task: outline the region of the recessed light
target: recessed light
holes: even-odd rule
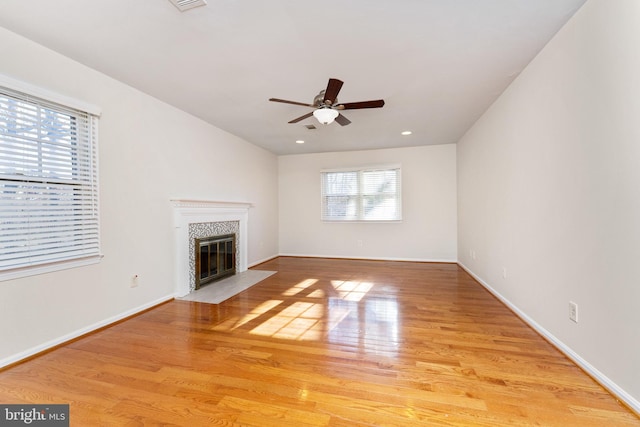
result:
[[[410,131],[405,131],[401,132],[401,135],[410,135],[413,133]]]
[[[295,142],[298,144],[304,144],[305,141],[303,140],[296,140]]]

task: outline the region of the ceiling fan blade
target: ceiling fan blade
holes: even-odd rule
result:
[[[290,121],[287,123],[293,124],[312,116],[313,114],[313,112],[311,112],[304,115]]]
[[[364,109],[367,108],[378,108],[383,107],[385,103],[382,99],[379,100],[374,100],[358,102],[348,103],[338,105],[336,108],[340,110]]]
[[[334,120],[342,126],[345,126],[351,123],[351,121],[341,114],[339,114]]]
[[[313,108],[315,108],[315,106],[311,104],[292,101],[274,98],[270,98],[269,101],[296,105],[312,107]]]
[[[330,105],[334,104],[337,98],[338,94],[341,89],[343,82],[337,79],[330,78],[327,87],[325,91],[324,96],[323,102]]]

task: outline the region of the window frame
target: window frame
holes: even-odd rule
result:
[[[23,205],[25,210],[33,211],[43,203],[51,205],[58,203],[68,217],[73,217],[74,231],[78,226],[78,212],[84,217],[88,216],[95,243],[71,255],[71,244],[66,245],[65,255],[47,257],[46,250],[39,249],[35,251],[19,249],[16,263],[8,261],[7,256],[15,246],[10,239],[3,240],[7,246],[0,248],[5,265],[0,267],[0,281],[8,280],[98,263],[101,259],[98,170],[98,123],[101,112],[98,107],[0,74],[0,91],[9,104],[15,104],[16,108],[31,108],[38,125],[33,129],[52,131],[51,124],[58,125],[67,118],[67,129],[60,132],[68,138],[66,144],[61,143],[62,139],[44,139],[39,135],[31,139],[38,142],[26,143],[24,134],[16,134],[15,140],[6,127],[2,142],[8,142],[5,148],[9,154],[2,155],[5,162],[17,148],[22,146],[24,150],[33,149],[29,159],[37,159],[33,168],[26,173],[25,164],[18,161],[12,173],[9,161],[4,163],[4,172],[0,173],[1,182],[0,197],[9,207],[3,214],[8,221],[19,216],[9,205],[13,202]],[[13,181],[17,188],[23,192],[12,199],[11,191],[6,191]],[[27,190],[41,201],[30,204],[24,194]],[[56,244],[71,242],[78,243],[77,239],[57,237]],[[81,158],[88,165],[80,168],[76,164],[80,150],[83,154]],[[1,233],[11,233],[11,226],[8,222],[0,230]],[[48,150],[50,159],[43,160],[41,150]],[[75,205],[71,215],[68,207],[82,201],[77,211]],[[33,226],[27,225],[24,234],[33,233]],[[75,126],[80,122],[85,127],[80,132]],[[82,169],[83,179],[79,180],[78,169]],[[60,117],[49,122],[50,114]],[[73,202],[62,202],[64,196]],[[86,244],[86,238],[83,233],[81,241]],[[51,221],[60,228],[60,222]],[[38,253],[41,259],[34,260]],[[12,120],[10,114],[5,120]],[[10,235],[2,234],[0,238]]]
[[[322,222],[331,223],[399,223],[403,221],[402,197],[402,168],[400,164],[385,164],[383,165],[373,165],[357,167],[322,169],[320,173],[320,218]],[[363,209],[363,201],[365,198],[385,193],[375,193],[365,191],[365,181],[362,177],[369,172],[377,172],[379,171],[396,171],[396,189],[394,193],[386,193],[387,194],[393,194],[396,207],[396,214],[394,218],[386,219],[377,218],[373,219],[366,219]],[[327,207],[326,179],[326,175],[333,173],[353,173],[357,174],[357,192],[352,194],[343,193],[342,197],[351,197],[356,199],[356,213],[354,218],[344,218],[327,215],[328,205]]]

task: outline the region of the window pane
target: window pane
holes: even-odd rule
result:
[[[358,193],[358,179],[357,172],[339,172],[335,173],[329,173],[325,175],[325,189],[324,193],[329,195],[336,194],[347,194],[354,195]]]
[[[99,236],[96,138],[97,134],[97,117],[5,88],[0,88],[0,270],[9,270],[99,255]]]
[[[337,219],[350,220],[357,219],[357,212],[358,198],[355,196],[343,196],[341,195],[337,196],[324,196],[324,219]]]
[[[388,196],[390,195],[363,195],[363,219],[368,220],[382,220],[395,219],[397,216],[397,202],[394,195]]]
[[[381,170],[377,171],[363,171],[363,194],[388,193],[396,193],[397,181],[397,170]]]
[[[401,220],[400,197],[400,182],[399,175],[401,170],[397,167],[392,168],[370,169],[363,169],[348,171],[322,172],[322,220],[350,220],[372,221]]]

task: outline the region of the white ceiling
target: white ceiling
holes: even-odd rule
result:
[[[0,25],[117,79],[276,154],[322,152],[455,143],[478,118],[586,0],[325,0],[316,2],[297,0],[209,0],[207,5],[181,13],[167,0],[4,0],[0,2]],[[339,97],[341,103],[383,98],[387,104],[381,109],[348,110],[342,113],[353,122],[349,126],[321,125],[312,117],[293,125],[286,122],[311,111],[308,107],[269,102],[270,97],[310,103],[331,77],[345,81]],[[305,124],[316,124],[317,130],[307,130]],[[404,130],[414,131],[409,137],[399,135]],[[301,138],[306,144],[294,143]]]

